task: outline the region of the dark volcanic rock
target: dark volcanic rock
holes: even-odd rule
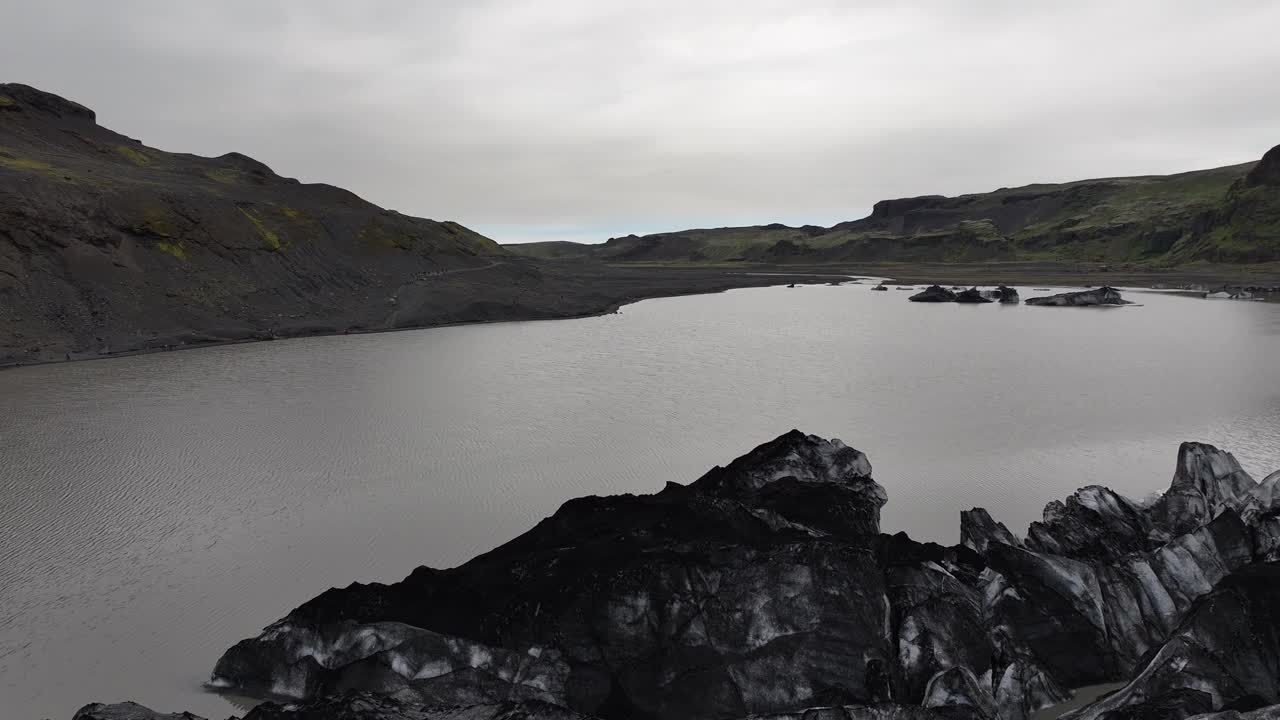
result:
[[[938,701],[940,673],[961,667],[972,676],[989,673],[993,651],[982,612],[982,598],[975,587],[967,585],[943,565],[924,563],[893,568],[888,577],[888,596],[897,631],[895,639],[898,650],[898,684],[893,700],[915,704],[933,697],[937,705],[956,704]],[[949,691],[957,690],[959,679],[954,676],[940,682]],[[969,705],[986,706],[978,694],[973,693]]]
[[[452,571],[421,568],[397,585],[357,585],[324,593],[254,639],[240,643],[225,654],[216,667],[212,684],[248,692],[306,697],[347,688],[364,689],[422,702],[472,704],[519,698],[557,702],[601,717],[733,717],[821,704],[845,704],[887,699],[895,665],[884,573],[878,562],[878,514],[886,494],[871,478],[866,456],[839,443],[791,432],[687,486],[670,485],[658,495],[576,499],[521,537]]]
[[[1280,720],[1280,705],[1272,705],[1250,711],[1233,709],[1219,712],[1193,716],[1192,720]]]
[[[390,697],[357,690],[313,699],[295,704],[263,703],[249,711],[243,720],[594,720],[592,718],[559,705],[536,701],[509,701],[486,704],[444,706],[402,701]],[[205,720],[189,713],[161,714],[135,703],[128,702],[113,705],[91,704],[77,712],[72,720]]]
[[[1231,510],[1209,524],[1149,553],[1133,553],[1116,559],[1080,560],[995,544],[989,550],[985,616],[991,619],[999,655],[1010,657],[1028,656],[1066,688],[1127,678],[1147,652],[1165,640],[1195,601],[1225,575],[1252,562],[1253,548],[1249,530]]]
[[[1213,708],[1212,697],[1207,693],[1187,688],[1170,692],[1157,699],[1116,709],[1103,714],[1104,720],[1180,720],[1210,712]]]
[[[1071,698],[1071,691],[1060,684],[1034,661],[1024,657],[1015,659],[996,675],[995,698],[1001,720],[1028,720],[1035,711],[1065,702]]]
[[[928,708],[920,706],[889,703],[879,703],[866,705],[828,706],[811,707],[793,712],[756,715],[741,720],[990,720],[976,708],[968,705],[948,705]]]
[[[318,698],[294,705],[283,705],[276,703],[265,703],[252,709],[243,720],[592,720],[591,718],[558,705],[536,701],[508,702],[465,706],[438,706],[404,702],[366,692],[349,692],[341,695]]]
[[[1109,287],[1104,287],[1096,289],[1076,292],[1062,293],[1050,296],[1026,299],[1026,304],[1040,306],[1089,306],[1112,305],[1124,305],[1132,303],[1123,299],[1118,291]]]
[[[1163,498],[1145,506],[1093,485],[1047,507],[1044,520],[1032,525],[1025,545],[981,508],[962,513],[962,545],[945,547],[879,533],[879,511],[886,497],[863,454],[840,443],[792,431],[685,486],[672,483],[656,495],[579,498],[510,543],[450,571],[420,568],[400,583],[361,585],[326,592],[223,655],[211,684],[249,693],[297,696],[312,715],[268,704],[249,720],[322,719],[353,706],[363,714],[335,715],[352,720],[425,720],[447,705],[459,717],[543,717],[528,710],[583,713],[608,720],[627,718],[992,718],[1026,720],[1038,709],[1066,701],[1072,687],[1137,678],[1125,696],[1095,705],[1122,718],[1255,707],[1276,702],[1278,637],[1264,618],[1273,599],[1257,592],[1275,573],[1248,574],[1280,544],[1276,480],[1255,484],[1228,454],[1203,444],[1183,444],[1172,484]],[[1228,617],[1251,616],[1244,635],[1233,635]],[[1192,671],[1182,682],[1171,669],[1185,659]],[[1225,658],[1233,644],[1244,648],[1240,657]],[[351,689],[377,695],[336,696]]]
[[[981,554],[985,554],[992,543],[1001,543],[1021,548],[1022,543],[1010,532],[1004,524],[994,520],[985,508],[975,508],[961,513],[961,545],[969,548]]]
[[[1001,303],[1019,303],[1019,295],[1016,289],[1001,284],[997,289],[998,296],[997,300]]]
[[[1174,479],[1164,497],[1145,507],[1097,485],[1083,488],[1064,501],[1048,504],[1043,522],[1032,523],[1024,549],[1007,541],[1008,530],[998,526],[983,512],[970,511],[962,516],[962,543],[984,553],[990,568],[984,573],[984,616],[991,624],[997,674],[1003,663],[1028,664],[1049,689],[1046,698],[1054,694],[1052,687],[1072,687],[1128,678],[1172,635],[1195,602],[1228,574],[1252,563],[1270,537],[1271,492],[1252,482],[1229,454],[1196,442],[1181,446]],[[996,699],[1003,712],[1027,713],[1035,707],[1009,708],[997,686]],[[1007,697],[1026,699],[1025,688]]]
[[[957,294],[938,285],[932,285],[925,290],[908,298],[913,302],[954,302]]]
[[[962,291],[955,296],[955,302],[960,303],[968,303],[975,304],[990,303],[994,301],[984,296],[984,294],[975,287],[966,290]]]
[[[83,707],[75,713],[72,720],[205,720],[188,712],[168,714],[159,713],[133,702],[109,704],[92,703]]]
[[[1027,547],[1031,550],[1081,559],[1114,559],[1129,553],[1150,550],[1160,544],[1152,535],[1152,524],[1142,507],[1104,487],[1090,486],[1076,491],[1064,502],[1052,501],[1044,509],[1042,522],[1032,522],[1028,532]],[[1203,523],[1197,521],[1190,530]]]
[[[1152,506],[1152,514],[1156,522],[1170,535],[1180,534],[1203,524],[1228,508],[1244,514],[1254,511],[1259,503],[1256,493],[1260,487],[1241,467],[1233,456],[1210,445],[1199,443],[1183,443],[1179,450],[1177,469],[1170,490]]]
[[[1265,563],[1246,567],[1221,580],[1212,591],[1198,600],[1186,618],[1126,687],[1071,716],[1082,720],[1138,716],[1123,714],[1130,709],[1174,704],[1190,692],[1208,695],[1208,709],[1220,709],[1244,699],[1254,706],[1261,702],[1272,706],[1280,701],[1280,563]]]
[[[977,716],[994,719],[997,715],[996,701],[991,694],[989,685],[985,687],[967,666],[952,666],[952,667],[935,675],[930,681],[925,694],[923,705],[930,708],[949,707],[957,707],[970,708]]]

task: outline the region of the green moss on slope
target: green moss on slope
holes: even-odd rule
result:
[[[114,149],[115,152],[129,162],[137,166],[144,167],[151,164],[151,159],[146,154],[141,151],[125,145],[117,145]]]
[[[238,209],[255,227],[260,237],[266,246],[273,251],[278,252],[283,249],[283,245],[278,234],[265,224],[262,218],[258,216],[256,212],[242,207]]]
[[[161,242],[156,245],[158,249],[171,255],[180,260],[187,260],[187,253],[183,243],[177,243]]]

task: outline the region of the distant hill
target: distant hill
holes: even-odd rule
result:
[[[1224,263],[1254,263],[1280,260],[1280,146],[1259,162],[1171,175],[1097,179],[1058,184],[1040,184],[955,197],[927,196],[878,201],[869,216],[829,227],[772,225],[694,230],[617,238],[596,245],[565,242],[548,242],[507,245],[508,251],[542,259],[594,259],[614,263],[827,263],[864,261],[915,262],[1053,261],[1130,262],[1172,266],[1201,260]]]
[[[512,256],[495,242],[456,223],[419,219],[384,210],[340,188],[282,178],[260,162],[236,153],[210,158],[161,151],[97,125],[94,112],[76,103],[24,85],[0,84],[0,364],[223,340],[405,326],[485,316],[472,304],[501,297],[512,279],[492,276],[515,271],[496,264]],[[487,297],[486,283],[500,288]]]

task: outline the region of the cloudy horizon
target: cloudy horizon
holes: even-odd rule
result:
[[[165,150],[214,156],[235,150],[259,159],[283,175],[345,187],[380,205],[413,215],[456,220],[501,242],[562,239],[593,243],[624,234],[774,222],[828,225],[866,215],[876,200],[913,195],[979,192],[1031,183],[1203,169],[1253,160],[1279,141],[1280,94],[1271,91],[1280,68],[1280,3],[1139,0],[1121,5],[1093,0],[1052,7],[997,0],[958,2],[716,1],[594,2],[587,0],[339,3],[335,2],[99,3],[51,0],[0,9],[7,32],[0,54],[3,81],[31,84],[92,107],[103,125]]]

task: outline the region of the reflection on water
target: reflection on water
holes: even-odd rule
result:
[[[418,564],[451,566],[518,534],[573,495],[658,491],[667,480],[685,482],[792,427],[842,439],[867,453],[890,496],[883,527],[950,543],[958,539],[958,510],[981,504],[1016,531],[1036,517],[1045,502],[1095,482],[1139,498],[1167,484],[1181,440],[1198,439],[1228,447],[1259,477],[1280,464],[1280,307],[1144,293],[1141,306],[1116,310],[911,304],[903,294],[849,285],[742,290],[716,295],[648,301],[599,318],[285,341],[2,372],[0,378],[0,702],[13,718],[68,717],[84,702],[132,699],[162,710],[188,709],[215,719],[237,710],[200,687],[221,651],[332,584],[401,578]]]

